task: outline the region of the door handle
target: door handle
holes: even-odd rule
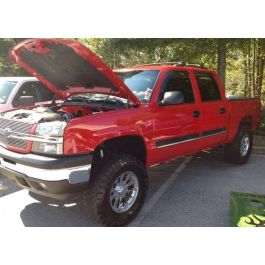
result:
[[[193,112],[193,117],[196,118],[200,117],[200,113],[201,115],[200,111],[196,111],[198,110],[194,111]]]
[[[226,111],[225,107],[221,107],[219,110],[220,114],[222,114],[226,113]]]

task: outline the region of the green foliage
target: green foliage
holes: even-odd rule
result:
[[[211,68],[217,69],[217,61],[218,39],[208,38],[201,38],[179,39],[173,38],[169,39],[161,38],[145,39],[147,38],[113,38],[109,39],[105,38],[87,38],[83,39],[76,39],[93,50],[97,54],[109,65],[113,68],[125,67],[139,64],[152,63],[167,61],[180,61],[186,63],[199,63]],[[226,39],[227,46],[226,61],[226,90],[227,94],[232,94],[252,96],[257,94],[265,103],[265,87],[264,81],[262,81],[260,94],[258,91],[257,81],[260,74],[260,63],[265,57],[265,41],[262,39]],[[7,76],[26,75],[26,73],[17,66],[11,63],[8,57],[8,50],[22,39],[0,39],[0,76]]]
[[[17,43],[21,41],[23,39],[9,39],[3,38],[5,39],[0,39],[0,76],[18,76],[27,74],[19,67],[20,66],[14,64],[9,60],[8,53],[9,49]]]
[[[140,64],[151,63],[163,61],[177,61],[193,63],[197,63],[199,62],[211,67],[215,67],[217,58],[216,51],[216,39],[143,39],[145,38],[137,39],[117,39],[79,39],[79,41],[86,45],[99,55],[105,61],[112,67],[119,67],[130,66]]]

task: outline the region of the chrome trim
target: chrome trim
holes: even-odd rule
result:
[[[158,148],[156,149],[159,149],[172,146],[175,145],[176,145],[188,142],[195,140],[197,140],[202,137],[197,137],[195,138],[186,140],[177,142],[164,145],[156,147]]]
[[[57,143],[55,144],[63,143],[63,137],[57,137],[43,136],[27,134],[20,133],[14,132],[10,132],[10,135],[7,137],[10,138],[22,140],[33,141],[37,142],[50,143]]]
[[[190,139],[189,139],[182,141],[177,142],[164,145],[156,147],[158,148],[156,149],[166,148],[164,147],[169,147],[171,146],[180,144],[192,141],[205,138],[213,136],[222,134],[226,133],[226,129],[225,131],[215,133],[203,136],[203,135]]]
[[[13,146],[13,147],[25,150],[27,146],[28,142],[28,141],[20,139],[13,139],[8,136],[10,136],[12,132],[22,133],[23,134],[30,134],[30,131],[33,125],[34,124],[24,122],[19,120],[14,120],[6,119],[2,117],[0,117],[0,145],[3,146]]]
[[[36,168],[29,166],[17,163],[13,164],[0,157],[0,163],[2,167],[12,170],[25,175],[31,178],[39,180],[50,181],[59,181],[66,180],[71,184],[80,184],[88,182],[90,179],[91,164],[90,164],[68,168],[56,169],[44,169]]]
[[[242,157],[243,155],[243,157],[247,155],[249,150],[250,144],[250,140],[248,134],[245,134],[242,139],[240,145],[240,153]]]
[[[129,210],[134,204],[138,196],[139,190],[139,182],[137,177],[135,173],[131,171],[126,171],[117,177],[113,184],[111,188],[110,195],[110,205],[113,211],[117,213],[123,213]]]

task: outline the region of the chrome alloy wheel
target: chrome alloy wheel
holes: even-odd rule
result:
[[[111,188],[110,195],[110,204],[113,211],[117,213],[121,213],[125,212],[131,208],[135,202],[137,198],[139,191],[139,182],[136,175],[131,171],[126,171],[117,177],[113,184]]]
[[[249,150],[250,144],[250,140],[248,135],[246,134],[245,134],[242,139],[241,141],[240,148],[240,152],[241,156],[246,156]]]

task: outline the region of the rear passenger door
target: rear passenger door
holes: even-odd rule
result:
[[[200,96],[201,103],[200,104],[200,109],[201,113],[200,115],[202,132],[201,133],[201,145],[203,149],[205,148],[212,147],[221,143],[225,140],[227,132],[228,116],[228,112],[225,99],[225,95],[221,93],[215,76],[212,73],[198,72],[195,75],[198,89]]]

